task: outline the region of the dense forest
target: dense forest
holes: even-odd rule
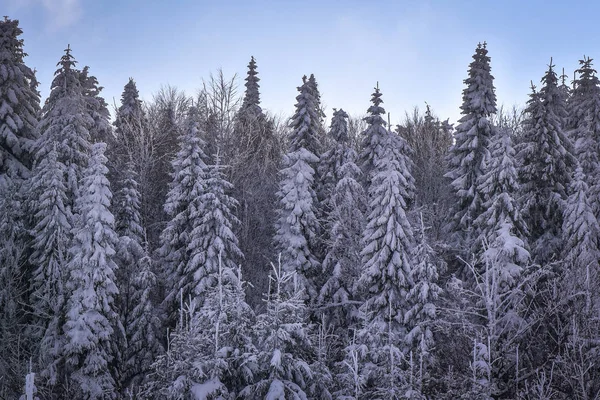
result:
[[[18,20],[0,20],[0,399],[8,399],[472,399],[600,399],[600,230],[600,83],[590,58],[584,57],[571,82],[550,63],[537,86],[532,83],[524,110],[498,108],[487,43],[477,44],[464,81],[460,121],[454,125],[435,116],[431,109],[409,111],[399,126],[390,126],[382,91],[373,75],[374,90],[364,116],[350,116],[342,109],[324,110],[315,75],[299,78],[294,114],[289,119],[277,118],[261,107],[257,61],[251,57],[243,89],[220,73],[209,78],[195,97],[167,85],[149,101],[142,102],[133,77],[125,84],[120,103],[112,115],[92,68],[80,68],[69,46],[60,57],[48,97],[42,105],[34,70],[27,66]]]

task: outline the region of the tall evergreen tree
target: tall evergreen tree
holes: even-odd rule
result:
[[[12,20],[5,17],[0,23],[0,77],[0,179],[4,180],[7,176],[13,179],[23,178],[27,177],[33,161],[33,145],[37,137],[37,126],[40,107],[40,97],[36,89],[37,83],[34,72],[24,64],[23,40],[18,38],[22,33],[17,20]],[[5,185],[0,181],[0,187]]]
[[[57,158],[59,162],[65,165],[65,183],[67,191],[68,206],[72,209],[74,200],[78,193],[80,183],[83,179],[83,170],[87,167],[90,145],[90,128],[95,124],[87,109],[80,80],[80,73],[75,67],[76,62],[72,56],[70,47],[68,47],[58,64],[59,68],[56,72],[51,87],[51,91],[42,110],[42,115],[39,125],[40,137],[36,145],[36,159],[40,159],[56,145]],[[39,197],[33,193],[34,198]]]
[[[42,378],[47,379],[51,386],[64,377],[58,370],[63,343],[62,326],[66,320],[64,306],[67,294],[65,287],[67,276],[68,251],[72,237],[73,216],[70,209],[66,206],[67,200],[65,182],[64,165],[57,160],[57,152],[53,149],[35,165],[30,185],[40,190],[41,195],[34,210],[35,225],[31,232],[33,251],[29,259],[34,268],[31,285],[31,302],[34,312],[35,337],[40,343],[38,369]]]
[[[361,171],[355,163],[357,159],[357,153],[349,144],[347,124],[347,114],[342,110],[336,110],[333,115],[330,133],[335,142],[335,146],[324,154],[321,165],[322,176],[327,195],[327,205],[328,213],[326,223],[327,236],[326,253],[323,263],[323,270],[326,280],[320,292],[319,303],[327,307],[328,323],[345,332],[352,319],[357,317],[357,306],[351,303],[357,298],[355,288],[361,269],[361,261],[360,252],[362,248],[361,236],[365,226],[366,197],[360,181]],[[340,337],[341,340],[348,339]]]
[[[152,364],[161,351],[159,331],[160,327],[158,315],[154,312],[154,306],[152,302],[152,292],[157,289],[157,280],[152,270],[151,260],[146,251],[144,239],[144,232],[140,224],[140,205],[138,187],[134,171],[130,168],[125,174],[125,179],[120,190],[115,197],[116,208],[118,213],[115,217],[116,232],[118,236],[115,259],[118,269],[116,276],[119,293],[117,298],[118,312],[125,333],[118,344],[117,359],[115,363],[118,371],[119,383],[122,391],[134,391],[143,381]]]
[[[172,323],[176,314],[177,305],[180,298],[187,299],[194,294],[196,283],[194,276],[196,270],[189,270],[191,260],[190,236],[193,229],[202,225],[202,216],[197,199],[205,193],[205,184],[207,168],[204,160],[205,156],[202,148],[204,144],[199,135],[199,122],[198,110],[192,107],[189,112],[185,135],[181,139],[180,148],[173,163],[173,178],[165,205],[165,211],[170,218],[161,236],[161,246],[158,252],[164,266],[164,277],[168,292],[165,300]]]
[[[320,263],[317,257],[318,246],[317,241],[320,228],[316,215],[317,205],[317,199],[315,191],[315,171],[319,158],[315,155],[319,148],[316,127],[317,118],[314,105],[315,101],[306,79],[304,79],[304,84],[297,89],[301,92],[297,97],[296,111],[291,121],[292,131],[290,135],[290,143],[288,152],[284,158],[278,195],[280,200],[279,215],[276,226],[275,245],[282,258],[282,263],[288,271],[295,271],[298,275],[298,279],[300,286],[305,292],[306,299],[310,302],[315,301],[317,294],[317,285],[315,281],[319,271]]]
[[[517,149],[517,158],[519,165],[518,175],[521,187],[522,211],[530,234],[529,238],[533,259],[541,263],[549,260],[560,252],[561,232],[564,208],[570,176],[576,161],[572,153],[572,145],[562,128],[564,108],[558,95],[557,78],[551,65],[542,80],[543,87],[538,93],[533,86],[526,110],[528,117],[524,122],[524,131]]]
[[[119,323],[114,302],[118,292],[115,282],[115,274],[117,267],[113,259],[117,237],[114,231],[114,218],[109,209],[112,196],[106,176],[107,173],[104,142],[93,145],[88,168],[85,171],[81,192],[76,201],[77,222],[75,226],[75,237],[70,248],[71,260],[69,264],[70,277],[68,283],[70,294],[67,303],[67,320],[63,328],[67,340],[64,356],[70,370],[70,378],[77,397],[92,399],[116,398],[115,381],[109,370],[109,366],[112,360],[111,349],[116,329],[123,330]]]
[[[592,65],[592,59],[588,57],[580,61],[580,67],[576,72],[580,77],[575,80],[573,94],[568,104],[569,118],[567,122],[566,129],[569,139],[574,143],[574,153],[582,167],[586,183],[590,191],[589,200],[597,218],[600,217],[600,206],[598,198],[600,193],[600,82]]]
[[[440,270],[443,265],[433,249],[428,243],[424,223],[421,215],[421,224],[418,234],[418,242],[414,250],[413,268],[409,274],[414,285],[407,294],[407,298],[410,308],[404,316],[404,322],[407,326],[408,332],[405,340],[408,346],[413,350],[418,367],[415,372],[412,389],[421,394],[429,375],[427,370],[433,363],[433,352],[435,345],[433,332],[439,317],[436,303],[443,291],[438,284]]]
[[[449,170],[446,176],[452,180],[451,184],[456,197],[456,202],[453,211],[450,226],[452,231],[473,236],[469,232],[473,230],[473,222],[482,212],[485,199],[479,187],[479,179],[484,173],[485,164],[489,158],[489,151],[490,141],[495,131],[490,119],[491,115],[496,113],[496,97],[490,65],[490,59],[486,45],[479,43],[473,56],[473,60],[469,66],[468,77],[464,82],[466,87],[463,91],[463,102],[461,109],[462,116],[454,134],[455,141],[448,156]]]
[[[517,199],[520,187],[518,182],[516,161],[515,157],[516,153],[512,146],[512,140],[508,129],[499,129],[491,144],[491,156],[485,169],[485,173],[480,178],[478,183],[481,192],[486,200],[483,204],[484,211],[475,221],[479,235],[474,244],[473,252],[479,254],[496,240],[501,227],[505,224],[509,225],[508,229],[518,240],[526,241],[528,233]]]
[[[187,249],[190,254],[190,259],[186,269],[193,274],[194,284],[194,293],[200,297],[198,304],[202,306],[207,290],[215,285],[214,279],[219,270],[219,264],[232,271],[243,257],[238,247],[238,241],[233,232],[233,225],[239,223],[233,212],[238,203],[226,193],[232,189],[231,184],[225,180],[222,172],[223,168],[217,153],[215,157],[215,164],[208,167],[204,184],[204,192],[191,204],[200,218],[199,224],[193,225],[189,237]]]
[[[248,289],[248,302],[253,305],[259,305],[262,301],[262,295],[267,289],[268,282],[264,278],[268,273],[270,267],[268,263],[276,254],[273,247],[274,225],[276,220],[277,192],[277,175],[280,168],[282,140],[275,133],[275,127],[272,119],[265,114],[260,106],[259,79],[255,60],[253,56],[248,66],[248,74],[246,80],[246,90],[242,104],[236,116],[234,131],[234,153],[229,162],[230,168],[225,172],[233,186],[232,195],[239,203],[237,213],[241,223],[234,227],[234,232],[238,238],[240,248],[244,255],[246,261],[243,266],[244,275],[253,284]]]
[[[412,265],[413,231],[406,214],[409,202],[414,195],[414,180],[410,174],[411,162],[409,158],[410,150],[404,139],[386,130],[380,116],[384,111],[380,106],[381,102],[379,90],[377,88],[372,98],[373,105],[370,109],[375,114],[365,119],[370,125],[367,131],[381,127],[385,132],[379,147],[374,148],[375,154],[368,157],[374,168],[371,172],[371,183],[369,187],[369,213],[363,237],[364,248],[362,252],[363,268],[359,283],[364,292],[365,302],[361,310],[364,316],[364,324],[359,333],[359,338],[368,348],[370,365],[368,391],[375,396],[399,396],[399,391],[405,383],[401,367],[401,350],[398,345],[406,333],[403,317],[408,310],[407,296],[413,284],[411,275]]]

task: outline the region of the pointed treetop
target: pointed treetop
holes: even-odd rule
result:
[[[258,114],[262,112],[260,105],[259,80],[258,75],[255,58],[252,56],[250,61],[248,65],[248,69],[247,76],[245,79],[246,83],[245,84],[246,90],[241,109],[244,110],[248,110]]]

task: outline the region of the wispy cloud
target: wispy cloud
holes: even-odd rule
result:
[[[21,9],[31,9],[35,7],[41,7],[43,11],[47,30],[53,32],[57,31],[70,26],[78,21],[83,16],[83,11],[82,0],[8,0],[9,11],[13,11]]]
[[[47,12],[47,16],[49,24],[48,27],[52,30],[58,30],[69,26],[79,20],[83,13],[81,0],[37,0],[41,2]]]

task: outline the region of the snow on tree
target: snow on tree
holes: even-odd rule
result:
[[[88,167],[84,172],[81,192],[76,201],[77,221],[74,230],[75,234],[70,250],[71,259],[69,263],[70,276],[67,285],[70,295],[67,301],[67,320],[63,328],[67,343],[64,350],[64,356],[70,372],[70,379],[79,396],[91,399],[116,398],[115,383],[108,367],[113,357],[111,353],[112,342],[116,337],[115,329],[121,330],[114,302],[118,292],[115,282],[115,272],[117,268],[114,259],[117,237],[114,231],[114,218],[109,209],[112,196],[106,176],[107,173],[104,142],[93,145]]]
[[[115,130],[115,139],[107,142],[110,165],[110,171],[112,180],[115,184],[119,183],[120,175],[123,171],[128,163],[134,163],[134,169],[136,173],[140,174],[144,161],[144,157],[138,152],[146,150],[141,144],[148,130],[148,121],[134,80],[131,77],[125,86],[121,98],[121,104],[117,110],[114,124]]]
[[[120,386],[130,391],[141,384],[155,359],[162,351],[161,345],[159,341],[160,333],[160,321],[154,310],[154,306],[152,302],[153,291],[157,290],[157,279],[152,270],[151,260],[145,248],[144,232],[140,224],[140,205],[138,187],[134,172],[131,168],[125,172],[125,179],[120,190],[115,197],[116,209],[118,213],[115,217],[116,232],[119,238],[116,247],[115,261],[118,267],[116,275],[119,292],[117,299],[118,311],[121,323],[124,329],[124,335],[118,343],[119,349],[117,355],[123,358],[116,363],[119,372]]]
[[[315,281],[319,272],[320,263],[317,258],[318,244],[318,237],[320,226],[317,217],[317,199],[315,191],[315,169],[319,161],[316,153],[319,149],[316,125],[318,116],[316,115],[313,96],[305,77],[304,84],[297,89],[301,92],[297,97],[296,112],[292,118],[289,149],[283,160],[283,168],[280,172],[278,220],[276,224],[275,247],[280,252],[283,264],[288,272],[296,272],[299,285],[307,301],[312,302],[317,298],[317,285]]]
[[[422,216],[421,217],[421,224],[418,234],[418,242],[414,251],[414,266],[411,272],[411,277],[414,285],[407,294],[407,298],[410,308],[404,316],[404,322],[409,330],[405,339],[408,346],[413,349],[418,365],[415,378],[411,385],[416,392],[421,393],[424,382],[428,375],[427,370],[433,360],[432,352],[435,345],[433,334],[434,325],[438,319],[436,303],[443,290],[438,286],[439,275],[438,266],[444,267],[443,263],[439,260],[435,252],[428,243]]]
[[[87,110],[79,76],[79,72],[75,67],[76,62],[72,56],[70,47],[68,47],[58,64],[59,68],[55,73],[51,86],[51,91],[42,110],[42,114],[38,128],[41,136],[36,144],[36,160],[40,159],[56,145],[57,160],[65,165],[65,183],[67,191],[68,207],[72,208],[74,200],[78,193],[79,185],[83,178],[83,171],[86,167],[88,162],[90,145],[90,134],[89,130],[94,124],[94,120]]]
[[[161,246],[159,250],[159,256],[163,265],[165,283],[168,291],[165,301],[167,306],[170,320],[174,321],[175,313],[180,296],[186,299],[193,295],[197,285],[194,275],[197,271],[189,269],[192,258],[189,246],[191,239],[191,232],[196,227],[201,227],[203,216],[199,207],[198,198],[205,193],[205,184],[207,169],[204,159],[206,157],[202,149],[204,144],[199,135],[199,121],[198,110],[192,106],[189,112],[186,133],[181,137],[180,148],[173,162],[173,178],[165,205],[165,211],[170,219],[161,235]]]
[[[496,113],[496,98],[487,47],[485,41],[484,44],[479,43],[473,56],[473,60],[469,66],[468,77],[464,82],[466,86],[463,91],[463,102],[461,108],[462,117],[454,133],[454,144],[450,149],[448,157],[449,171],[445,176],[451,179],[451,185],[456,197],[456,202],[451,214],[450,229],[459,234],[467,234],[468,239],[473,233],[473,223],[483,211],[483,202],[486,200],[479,186],[480,177],[485,173],[485,165],[489,157],[490,140],[494,134],[494,127],[490,119],[491,115]]]
[[[600,167],[599,163],[600,149],[600,82],[592,65],[592,59],[588,57],[579,61],[581,67],[575,72],[579,74],[579,78],[574,81],[575,88],[568,104],[569,118],[565,128],[569,138],[574,143],[574,152],[583,170],[585,180],[590,190],[589,199],[597,219],[600,215],[600,206],[598,198],[600,194]]]
[[[362,251],[363,268],[359,283],[366,301],[361,308],[364,320],[358,335],[360,344],[365,344],[368,348],[369,371],[365,391],[374,396],[399,396],[405,381],[401,363],[403,356],[399,343],[403,341],[406,331],[404,323],[404,317],[409,308],[406,297],[413,285],[411,274],[412,268],[412,251],[414,243],[412,228],[406,215],[408,204],[414,193],[414,181],[410,173],[411,162],[409,158],[410,150],[404,139],[386,130],[375,155],[370,157],[373,167],[369,189],[369,211],[366,228],[363,234],[364,247]],[[377,88],[373,97],[372,116],[367,118],[372,126],[379,126],[385,130],[384,125],[374,124],[384,110],[378,105],[382,102]]]
[[[0,22],[0,180],[5,179],[5,174],[12,179],[26,178],[33,161],[32,152],[34,143],[37,138],[37,126],[40,107],[40,97],[36,89],[37,83],[34,72],[24,64],[23,40],[18,38],[22,33],[17,21],[5,17]],[[0,182],[0,188],[4,187],[6,183]]]
[[[202,305],[205,298],[207,289],[214,286],[214,278],[219,269],[219,264],[222,263],[224,268],[233,270],[238,262],[243,256],[238,246],[238,241],[232,230],[234,224],[240,223],[233,213],[237,203],[228,193],[232,188],[231,184],[224,179],[223,172],[224,166],[221,165],[218,153],[215,157],[215,164],[208,167],[204,183],[204,191],[191,203],[191,212],[193,221],[198,223],[191,226],[187,248],[190,258],[185,271],[193,276],[193,291],[199,298],[199,305]]]
[[[319,143],[321,147],[315,154],[320,157],[323,148],[327,141],[326,131],[324,127],[324,121],[326,116],[323,109],[321,102],[321,95],[314,74],[311,74],[307,82],[308,88],[313,96],[315,112],[317,117],[316,124],[316,128],[317,136]]]
[[[361,182],[361,172],[355,163],[358,157],[356,151],[350,146],[347,127],[347,114],[342,110],[336,110],[332,120],[330,134],[335,141],[334,147],[323,154],[321,166],[324,185],[326,191],[328,215],[326,223],[327,236],[329,240],[326,244],[326,253],[323,263],[323,269],[326,280],[320,291],[318,303],[326,308],[324,312],[328,315],[328,323],[336,328],[345,331],[353,318],[357,318],[357,306],[351,302],[356,300],[355,288],[361,269],[361,253],[362,247],[361,236],[365,226],[366,198]]]
[[[473,250],[476,255],[482,252],[484,247],[491,244],[496,240],[499,231],[504,224],[508,223],[510,234],[525,242],[528,232],[516,198],[519,194],[519,187],[515,157],[515,151],[512,146],[512,140],[509,130],[499,128],[490,145],[491,155],[483,175],[479,178],[478,187],[486,200],[483,204],[483,212],[474,222],[480,235],[474,242]]]
[[[198,297],[192,300],[185,310],[184,323],[182,327],[178,327],[172,336],[168,352],[164,356],[160,356],[155,364],[148,392],[155,391],[168,398],[184,398],[176,396],[189,396],[193,398],[231,398],[255,378],[257,367],[255,356],[256,351],[252,342],[251,334],[254,313],[246,303],[240,268],[234,270],[220,263],[218,271],[212,274],[214,285],[208,288],[203,306],[198,306]]]
[[[385,109],[380,105],[384,102],[381,98],[382,95],[377,84],[377,86],[371,100],[373,104],[367,111],[369,115],[364,119],[368,126],[366,130],[362,133],[363,137],[361,145],[361,149],[359,165],[362,171],[365,189],[366,191],[370,187],[376,167],[376,159],[381,157],[384,151],[384,144],[388,135],[388,131],[385,127],[385,122],[382,117],[385,113]]]
[[[517,147],[518,173],[522,202],[521,210],[530,233],[529,243],[534,261],[544,263],[560,252],[561,240],[562,216],[572,169],[576,161],[572,153],[572,145],[562,128],[562,118],[564,107],[559,100],[556,74],[550,65],[548,70],[542,80],[543,87],[538,93],[533,86],[526,110],[528,117],[524,122],[523,134]]]
[[[89,74],[89,67],[86,65],[80,73],[79,77],[83,95],[87,110],[94,122],[89,130],[91,142],[99,142],[110,143],[113,139],[110,123],[110,113],[108,109],[108,105],[103,97],[99,96],[103,88],[100,86],[96,77]]]
[[[600,227],[593,213],[587,196],[588,188],[586,184],[582,167],[577,167],[570,188],[570,194],[566,203],[562,232],[564,245],[563,250],[563,260],[565,264],[565,271],[566,275],[563,279],[565,285],[573,285],[568,292],[575,293],[582,291],[585,295],[585,309],[590,310],[592,306],[592,288],[596,286],[600,255],[599,242]]]
[[[30,185],[40,191],[40,197],[33,208],[35,225],[31,231],[32,243],[32,253],[29,260],[34,269],[32,277],[30,302],[34,311],[34,336],[39,342],[39,358],[40,376],[54,386],[61,377],[57,370],[63,345],[62,328],[64,321],[67,272],[68,251],[72,238],[72,231],[73,216],[70,209],[66,206],[67,200],[65,182],[64,165],[59,162],[56,150],[53,149],[35,165]]]
[[[298,281],[299,276],[294,272],[282,266],[282,257],[277,266],[273,265],[273,272],[269,277],[272,286],[267,296],[267,308],[265,313],[259,316],[255,325],[258,351],[257,361],[261,371],[256,374],[255,382],[242,390],[240,394],[242,398],[254,399],[261,398],[272,400],[282,400],[290,398],[301,400],[308,400],[307,388],[314,377],[308,362],[303,358],[310,350],[311,345],[306,321],[307,317],[307,309],[303,300],[302,289]]]
[[[404,314],[407,310],[406,295],[412,284],[410,276],[412,268],[411,262],[413,242],[412,228],[407,218],[407,204],[414,191],[414,182],[410,176],[411,161],[408,156],[410,151],[404,139],[388,131],[382,146],[383,152],[373,159],[375,168],[372,174],[372,181],[369,191],[369,213],[363,236],[364,247],[361,254],[363,266],[359,284],[364,290],[366,301],[364,307],[371,316],[371,322],[380,321],[394,326],[394,331],[402,327]],[[374,95],[374,104],[378,104],[379,98]],[[388,315],[391,308],[392,316]]]

